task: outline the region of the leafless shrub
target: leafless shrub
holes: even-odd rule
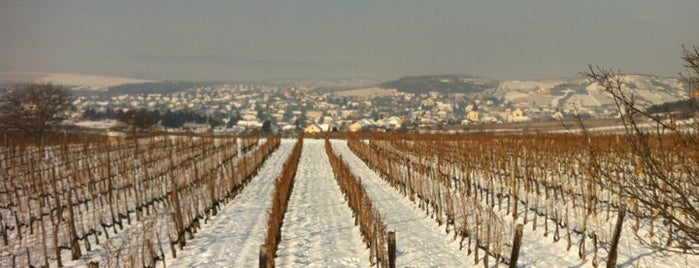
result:
[[[638,229],[642,219],[651,226],[648,233],[637,233],[638,240],[650,246],[666,250],[699,253],[699,216],[699,175],[696,171],[699,157],[699,114],[695,110],[693,118],[678,122],[670,115],[670,119],[661,115],[650,114],[636,102],[633,92],[624,86],[624,77],[620,72],[600,67],[590,67],[584,74],[589,78],[598,83],[613,99],[620,113],[625,129],[625,149],[630,156],[619,162],[618,170],[627,170],[630,174],[619,180],[608,179],[616,176],[610,169],[600,170],[600,175],[596,182],[628,199],[633,208],[632,215],[638,220],[634,229]],[[684,48],[683,57],[689,73],[681,76],[690,91],[689,98],[693,103],[699,88],[699,50],[695,47],[691,50]],[[655,232],[654,227],[664,229]]]

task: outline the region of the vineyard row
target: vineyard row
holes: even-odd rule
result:
[[[23,144],[17,145],[5,144],[1,161],[3,183],[0,193],[0,229],[3,240],[0,262],[4,266],[47,266],[51,263],[62,267],[63,261],[62,250],[69,250],[71,260],[97,249],[105,251],[107,256],[93,260],[116,264],[128,262],[142,266],[153,266],[155,261],[164,259],[163,244],[170,244],[172,255],[176,255],[175,244],[181,249],[188,237],[192,236],[203,220],[216,213],[221,202],[226,202],[235,196],[255,173],[268,154],[279,145],[280,136],[269,138],[263,145],[257,145],[260,136],[252,135],[241,137],[206,137],[154,135],[112,143],[108,141],[92,139],[74,140],[37,149]],[[23,156],[21,147],[30,148]]]

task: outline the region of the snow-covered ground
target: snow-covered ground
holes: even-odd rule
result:
[[[274,181],[281,172],[281,168],[294,145],[295,140],[282,140],[280,146],[266,161],[255,178],[245,187],[243,191],[230,202],[222,207],[221,211],[202,227],[193,240],[188,241],[184,249],[178,252],[178,257],[173,260],[169,254],[166,263],[168,267],[250,267],[258,263],[259,246],[263,243],[266,232],[267,210],[271,203],[270,197],[274,187]]]
[[[474,255],[467,256],[466,248],[459,250],[458,240],[452,241],[453,233],[446,234],[444,226],[439,227],[436,221],[426,216],[423,211],[383,180],[349,149],[345,140],[332,140],[333,148],[347,163],[354,174],[362,179],[363,184],[371,198],[385,216],[385,222],[389,230],[396,230],[397,267],[482,267],[482,262],[475,266],[473,261]],[[586,260],[581,260],[578,255],[579,235],[571,235],[572,247],[568,251],[565,231],[561,231],[561,239],[555,243],[550,230],[548,237],[544,235],[544,223],[539,219],[536,231],[532,230],[532,219],[524,227],[522,244],[517,265],[523,267],[593,267],[593,247],[589,244],[591,239],[587,239]],[[637,241],[632,229],[633,222],[627,217],[620,240],[617,264],[623,267],[696,267],[699,262],[699,256],[673,253],[668,254],[642,245]],[[506,224],[513,226],[522,222],[523,217],[514,223],[511,217],[501,211],[502,219]],[[599,266],[605,266],[607,258],[606,249],[599,248]],[[488,263],[494,268],[495,261],[491,258]],[[612,228],[615,218],[607,224]],[[511,238],[511,233],[504,236]]]
[[[282,237],[277,254],[276,267],[369,267],[369,252],[363,243],[359,229],[354,223],[351,210],[344,198],[336,181],[328,158],[325,152],[323,140],[315,140],[305,139],[287,212],[285,216],[282,228]]]
[[[119,121],[110,119],[111,120],[91,121],[79,121],[74,123],[74,125],[81,127],[92,129],[99,129],[106,130],[120,125],[121,124]]]
[[[369,267],[369,252],[362,240],[359,230],[336,182],[321,140],[306,139],[304,145],[287,212],[282,229],[282,237],[276,259],[276,267]],[[266,233],[266,225],[274,183],[296,140],[284,139],[277,151],[270,156],[257,175],[238,196],[223,206],[217,215],[212,217],[174,258],[166,253],[166,267],[253,267],[258,265],[258,252]],[[454,239],[453,233],[446,234],[444,226],[440,226],[423,211],[384,181],[348,149],[346,141],[333,140],[332,144],[336,153],[342,156],[354,174],[359,177],[375,205],[385,217],[384,222],[389,230],[396,231],[397,251],[397,267],[482,267],[483,251],[479,253],[479,264],[474,264],[474,254],[468,255],[466,248],[459,250],[459,239]],[[566,247],[565,234],[561,234],[561,240],[554,244],[551,234],[544,238],[542,220],[536,231],[532,231],[531,221],[525,226],[523,241],[518,264],[523,267],[592,267],[592,247],[587,248],[587,260],[578,259],[577,243],[579,238],[573,238],[573,247],[568,251]],[[694,267],[699,260],[696,256],[678,255],[664,255],[639,245],[634,239],[630,229],[631,224],[627,224],[621,240],[618,263],[624,267]],[[600,248],[600,266],[605,266],[606,252]],[[495,258],[489,257],[489,266],[496,267]],[[503,220],[508,222],[507,215]]]
[[[459,250],[459,239],[453,240],[453,235],[445,233],[445,226],[441,227],[423,211],[383,180],[353,153],[348,147],[346,141],[332,140],[334,151],[341,156],[355,175],[362,179],[362,183],[370,197],[381,213],[385,215],[384,222],[387,226],[387,230],[394,230],[396,234],[396,263],[398,267],[467,267],[474,264],[473,256],[468,256],[466,250]],[[495,264],[494,259],[490,259],[488,263]],[[480,253],[481,259],[484,254]]]
[[[287,214],[285,215],[281,241],[276,262],[277,267],[369,267],[369,253],[362,241],[359,229],[355,226],[351,211],[344,199],[335,179],[321,140],[305,140],[303,149]],[[168,267],[250,267],[258,265],[259,246],[264,242],[268,212],[275,180],[280,173],[281,169],[296,140],[284,139],[278,150],[271,155],[258,174],[239,195],[223,207],[217,216],[212,217],[174,259],[169,254],[166,263]]]

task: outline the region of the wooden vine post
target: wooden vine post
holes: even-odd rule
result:
[[[620,238],[623,224],[623,220],[625,216],[626,210],[626,206],[623,202],[619,206],[619,212],[614,231],[609,252],[607,264],[608,268],[612,267],[616,267],[618,243]]]
[[[264,244],[259,247],[259,268],[266,268],[267,266],[267,251],[266,244],[265,246]]]
[[[516,267],[517,262],[519,253],[521,246],[522,237],[523,233],[523,224],[518,224],[516,227],[515,235],[513,243],[512,250],[510,257],[509,267],[512,268]]]
[[[388,267],[391,268],[395,268],[396,266],[396,246],[395,231],[392,231],[388,232]]]

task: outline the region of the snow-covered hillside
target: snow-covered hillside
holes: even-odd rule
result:
[[[132,151],[153,158],[153,166],[165,168],[181,162],[179,167],[168,172],[159,172],[141,167],[124,167],[119,175],[109,176],[107,181],[126,179],[131,171],[139,170],[130,180],[172,177],[184,180],[200,177],[217,178],[217,181],[182,181],[182,187],[144,185],[137,193],[155,189],[167,193],[166,189],[179,189],[180,194],[164,197],[147,208],[145,217],[137,206],[139,195],[123,193],[117,197],[116,208],[103,206],[100,212],[87,212],[99,204],[97,200],[75,205],[78,231],[92,233],[75,245],[86,251],[74,261],[69,249],[57,250],[64,267],[83,267],[92,262],[108,267],[140,266],[163,267],[258,267],[260,246],[264,244],[275,184],[295,143],[295,139],[285,139],[260,167],[238,192],[222,200],[215,213],[199,214],[200,219],[188,218],[196,228],[186,233],[186,243],[179,244],[171,234],[178,224],[174,220],[182,197],[185,211],[203,211],[200,206],[233,177],[234,172],[257,166],[249,163],[258,152],[269,152],[256,138],[240,139],[218,155],[231,153],[233,165],[221,164],[221,159],[208,156],[217,153],[216,147],[206,147],[203,139],[191,136],[180,143],[196,141],[178,153],[168,150]],[[514,225],[525,225],[517,267],[591,267],[598,250],[578,245],[599,245],[599,262],[602,267],[608,259],[608,243],[596,243],[573,232],[581,209],[572,210],[571,221],[561,226],[543,216],[541,220],[525,206],[522,212],[535,218],[529,221],[514,217],[499,206],[482,204],[482,200],[474,197],[454,205],[464,207],[473,206],[471,212],[486,212],[495,219],[487,223],[503,228],[493,229],[501,239],[495,239],[498,250],[486,254],[477,239],[472,248],[470,238],[482,239],[484,233],[470,232],[466,243],[456,221],[439,224],[433,207],[430,215],[421,201],[403,194],[386,180],[386,173],[366,164],[345,140],[331,140],[333,151],[345,162],[350,172],[360,180],[372,205],[382,217],[386,230],[396,232],[396,267],[484,267],[505,266],[510,254]],[[284,216],[278,251],[275,257],[276,267],[370,267],[370,252],[336,179],[322,140],[304,139],[287,212]],[[66,245],[71,239],[64,235],[55,242],[47,232],[62,230],[73,224],[51,225],[47,229],[25,224],[17,224],[23,217],[6,209],[0,223],[4,225],[5,244],[0,247],[0,264],[5,266],[56,265],[53,244]],[[621,267],[694,267],[699,261],[698,255],[662,252],[641,244],[635,235],[633,218],[624,221],[617,262]],[[606,241],[616,215],[605,221],[601,213],[589,220],[589,228]],[[123,160],[114,160],[117,153],[106,153],[104,163],[111,163],[116,168],[135,161],[132,153],[123,153]],[[129,220],[106,226],[98,213],[107,214],[113,209],[122,209],[119,218]],[[435,166],[419,165],[421,171],[413,178],[419,187],[430,188],[426,170]],[[405,163],[416,160],[412,153],[405,151],[398,157]],[[21,196],[5,189],[5,201]],[[379,162],[397,167],[388,157],[382,157]],[[76,201],[91,196],[76,190]],[[373,144],[368,142],[349,139],[351,144]],[[16,206],[18,210],[36,207],[34,203],[28,206]],[[485,178],[484,173],[472,172],[471,176]],[[65,200],[73,200],[67,190]],[[135,144],[148,145],[145,139]],[[445,166],[440,172],[452,172]],[[551,203],[551,207],[559,208],[559,203]],[[418,154],[430,155],[424,149]],[[560,240],[555,239],[561,227]],[[217,172],[206,173],[201,170],[213,170]],[[118,152],[132,147],[123,146]],[[76,150],[89,147],[75,146]],[[419,166],[411,163],[411,169]],[[31,215],[37,211],[29,209]]]
[[[105,90],[110,87],[119,85],[152,82],[153,80],[138,79],[122,77],[106,76],[80,74],[58,73],[46,73],[24,72],[0,72],[0,83],[50,83],[67,86],[79,90]]]
[[[278,267],[367,267],[368,250],[364,248],[357,227],[353,225],[351,214],[336,184],[320,140],[305,140],[289,210],[284,219],[284,229],[277,261]],[[257,249],[264,235],[265,208],[269,203],[272,181],[280,171],[281,163],[289,152],[293,141],[286,140],[253,181],[236,200],[230,203],[202,229],[195,239],[188,244],[177,259],[167,259],[167,266],[182,267],[248,267],[257,265]],[[364,164],[348,147],[346,141],[336,140],[331,142],[336,151],[347,163],[354,174],[358,176],[383,215],[388,229],[396,231],[397,249],[397,267],[483,267],[482,253],[479,264],[474,264],[474,255],[459,249],[459,241],[449,234],[415,204],[399,193]],[[541,226],[537,231],[532,231],[530,222],[525,228],[522,250],[519,263],[522,267],[593,267],[590,258],[581,262],[577,250],[567,250],[564,242],[555,242],[549,237],[545,237]],[[633,233],[629,226],[623,233],[619,262],[624,267],[692,267],[699,259],[693,256],[666,255],[644,247],[635,241]],[[490,267],[495,267],[495,259],[489,257]]]
[[[576,79],[530,80],[521,81],[517,80],[501,82],[494,96],[501,97],[517,106],[527,107],[532,106],[542,106],[551,108],[572,109],[586,107],[590,108],[608,105],[613,105],[613,100],[603,90],[600,86],[585,79],[580,78]],[[638,103],[643,105],[658,104],[675,101],[687,98],[688,92],[678,79],[643,75],[624,75],[624,86],[628,92],[635,95]]]

